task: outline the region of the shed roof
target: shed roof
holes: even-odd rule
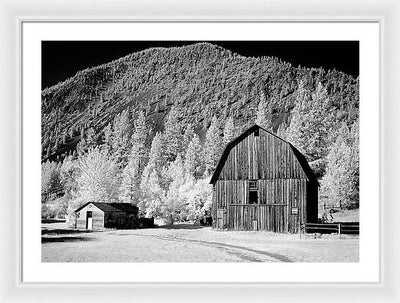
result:
[[[85,207],[90,204],[92,204],[101,210],[105,212],[119,212],[134,213],[134,214],[138,213],[138,207],[128,203],[113,203],[93,202],[88,202],[76,209],[75,212],[79,211]]]
[[[293,145],[281,138],[256,124],[255,124],[249,128],[226,145],[224,152],[222,154],[215,170],[210,181],[210,184],[214,184],[217,180],[222,170],[225,161],[228,156],[231,149],[236,143],[244,138],[257,129],[261,129],[289,145],[300,164],[305,174],[309,181],[314,183],[319,184],[316,178],[305,157]]]

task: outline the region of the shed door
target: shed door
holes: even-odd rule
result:
[[[92,215],[92,211],[87,211],[86,215],[87,221],[87,229],[93,229],[93,223],[92,218],[93,220]]]

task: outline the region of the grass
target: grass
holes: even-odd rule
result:
[[[333,221],[334,222],[359,222],[359,209],[347,210],[345,210],[335,209],[335,213],[332,213]],[[321,217],[324,211],[326,211],[328,215],[328,219],[329,217],[329,209],[325,210],[321,209],[319,209],[319,215],[317,216]]]
[[[337,235],[328,235],[316,240],[311,236],[301,239],[297,235],[266,232],[238,231],[216,231],[208,227],[201,227],[188,224],[179,224],[172,227],[167,226],[150,229],[93,231],[82,231],[67,229],[64,223],[42,224],[42,262],[49,262],[359,262],[359,241],[357,236],[346,236],[342,239],[338,239]]]

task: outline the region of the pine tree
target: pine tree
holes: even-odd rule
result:
[[[207,176],[213,173],[215,169],[220,156],[222,151],[222,139],[220,135],[220,129],[218,121],[215,115],[212,120],[211,124],[206,133],[206,137],[204,145],[204,157],[205,167],[206,171],[205,172]]]
[[[87,132],[86,135],[86,140],[87,149],[89,149],[95,147],[97,144],[97,140],[94,128],[92,127],[90,127]]]
[[[164,139],[164,144],[163,151],[164,149],[165,158],[167,162],[171,162],[175,160],[176,156],[182,151],[182,141],[183,137],[181,133],[182,128],[178,120],[178,112],[175,106],[173,106],[170,111],[167,120],[165,124]]]
[[[123,202],[137,204],[141,196],[140,186],[142,173],[148,160],[148,151],[146,144],[148,134],[148,130],[143,112],[139,112],[137,120],[135,122],[135,129],[132,135],[132,147],[127,166],[123,170],[123,177],[121,185],[121,189],[120,200]]]
[[[153,139],[150,150],[149,155],[149,159],[147,164],[143,171],[141,183],[145,185],[148,181],[152,173],[156,174],[158,179],[161,178],[161,174],[162,170],[166,163],[164,158],[163,149],[163,137],[161,133],[157,133]]]
[[[135,205],[139,202],[141,192],[140,191],[140,181],[139,160],[137,157],[131,156],[129,161],[127,165],[123,170],[122,176],[121,191],[119,198],[121,202],[135,204]]]
[[[255,123],[266,130],[271,132],[273,131],[272,118],[272,110],[271,108],[272,104],[267,102],[266,97],[265,99],[265,95],[262,91],[260,102],[259,100]]]
[[[104,127],[103,134],[103,147],[106,151],[108,153],[112,153],[112,145],[113,147],[112,139],[112,124],[110,123],[109,122],[105,128]]]
[[[301,82],[297,91],[296,104],[295,108],[293,109],[290,124],[286,132],[286,139],[295,146],[303,153],[304,153],[309,161],[312,161],[320,159],[326,156],[328,152],[328,148],[329,144],[328,140],[329,134],[333,128],[333,119],[329,107],[329,98],[326,90],[320,82],[315,92],[310,96],[309,92],[304,86],[303,82]]]
[[[202,159],[202,147],[198,136],[194,135],[191,142],[190,142],[186,152],[184,164],[185,172],[187,175],[195,178],[199,178],[204,172],[204,165]]]
[[[223,133],[223,142],[224,146],[225,146],[233,140],[236,136],[236,131],[233,118],[229,116],[225,123]]]
[[[114,119],[113,125],[112,140],[112,155],[114,159],[119,165],[121,167],[125,167],[128,161],[128,157],[131,147],[131,140],[132,132],[133,128],[130,119],[130,114],[129,110],[125,110],[125,111],[117,115]]]
[[[147,145],[146,147],[147,140],[149,133],[149,129],[143,111],[140,111],[137,119],[134,124],[135,126],[134,131],[132,135],[132,146],[131,157],[137,157],[138,163],[139,173],[141,174],[147,162],[149,151]]]
[[[192,124],[189,123],[186,128],[183,137],[183,143],[182,150],[185,151],[187,150],[190,143],[195,135],[195,133]]]

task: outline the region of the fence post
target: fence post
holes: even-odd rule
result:
[[[301,224],[299,219],[299,234],[301,240]]]
[[[342,224],[338,223],[338,229],[339,239],[341,239],[341,225]]]

